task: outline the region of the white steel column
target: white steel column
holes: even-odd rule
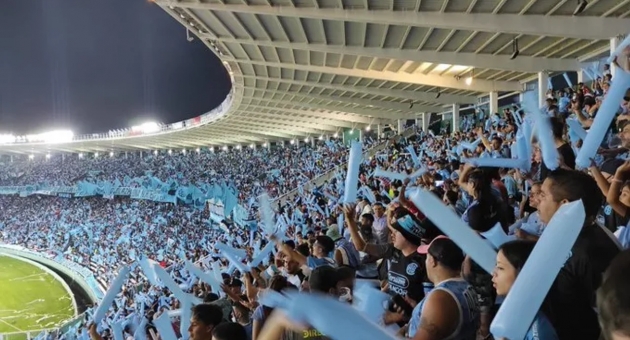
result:
[[[620,41],[618,37],[614,37],[610,39],[610,54],[612,55],[619,45]],[[613,78],[614,81],[617,66],[613,65],[610,65],[610,71]]]
[[[541,107],[545,106],[546,102],[546,98],[548,87],[548,74],[545,72],[539,72],[538,75],[538,91],[539,107]]]
[[[451,129],[453,133],[459,131],[460,123],[460,105],[456,103],[452,105],[452,112],[453,110],[452,117],[452,129]]]
[[[381,124],[377,124],[377,139],[378,139],[382,138],[383,130],[383,129]]]
[[[491,115],[495,113],[498,113],[498,92],[494,91],[489,93],[489,114]]]
[[[398,119],[397,122],[397,133],[401,135],[404,129],[404,121],[402,119]]]
[[[430,115],[426,112],[423,112],[422,115],[422,129],[425,133],[428,131]]]
[[[585,76],[583,69],[580,69],[576,71],[577,75],[577,83],[583,83],[584,81],[584,74]]]

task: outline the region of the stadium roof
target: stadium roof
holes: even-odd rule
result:
[[[47,146],[49,150],[79,151],[184,148],[212,145],[262,143],[270,140],[315,137],[336,132],[341,128],[361,128],[371,125],[391,123],[395,120],[416,118],[421,112],[443,112],[445,105],[476,103],[478,97],[492,91],[521,92],[524,82],[536,79],[538,72],[579,71],[582,62],[598,58],[610,52],[610,38],[627,33],[630,28],[630,0],[588,0],[582,13],[574,17],[577,1],[569,0],[217,0],[154,0],[166,11],[218,55],[230,72],[233,84],[233,102],[226,115],[193,128],[132,138],[101,139]],[[14,145],[11,152],[37,152],[42,148]],[[514,39],[518,40],[519,56],[511,61]],[[469,85],[463,80],[474,75],[474,81]]]

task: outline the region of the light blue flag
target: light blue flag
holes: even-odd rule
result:
[[[491,325],[491,332],[495,338],[518,339],[524,339],[531,324],[538,312],[543,301],[560,270],[571,256],[571,250],[581,230],[586,217],[582,200],[563,204],[554,215],[538,241],[501,306]],[[520,315],[516,319],[514,315]]]

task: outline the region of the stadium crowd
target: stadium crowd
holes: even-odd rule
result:
[[[630,282],[630,213],[630,112],[630,94],[612,105],[616,112],[588,167],[579,167],[577,156],[587,141],[581,131],[595,130],[596,119],[615,79],[608,73],[590,85],[580,84],[576,88],[549,92],[545,108],[508,108],[504,112],[465,117],[456,132],[415,131],[407,136],[398,135],[388,139],[384,149],[360,162],[356,201],[345,201],[347,167],[339,167],[351,154],[341,142],[320,142],[314,147],[308,145],[230,152],[111,158],[84,160],[66,158],[3,164],[2,185],[20,185],[44,182],[71,184],[90,170],[98,170],[102,179],[114,180],[151,170],[160,178],[196,182],[207,176],[233,181],[242,194],[241,200],[257,208],[257,228],[239,227],[225,221],[218,226],[209,221],[209,212],[184,205],[120,199],[0,196],[0,242],[22,246],[88,267],[105,287],[115,286],[122,267],[131,268],[122,289],[109,292],[116,295],[104,318],[98,318],[99,305],[89,309],[83,323],[65,332],[44,333],[39,338],[148,339],[187,338],[197,340],[383,339],[387,336],[421,340],[493,338],[491,328],[529,264],[528,259],[544,241],[547,226],[575,230],[569,253],[550,253],[546,256],[563,261],[550,287],[536,293],[544,299],[530,319],[510,314],[511,326],[522,324],[524,339],[630,339],[630,300],[625,293]],[[491,270],[443,229],[452,216],[492,243],[495,256]],[[449,209],[438,218],[412,197],[420,192],[431,192]],[[585,220],[553,218],[571,202],[582,201]],[[268,210],[264,193],[273,198],[299,188],[297,196]],[[336,166],[336,173],[321,185],[301,185]],[[493,243],[496,230],[504,234],[503,242]],[[356,319],[345,305],[351,305],[362,318]],[[173,281],[159,277],[163,269]]]

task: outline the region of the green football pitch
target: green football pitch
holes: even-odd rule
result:
[[[0,334],[52,328],[59,326],[65,321],[74,317],[75,312],[72,298],[61,283],[54,277],[36,266],[14,258],[0,255]]]

